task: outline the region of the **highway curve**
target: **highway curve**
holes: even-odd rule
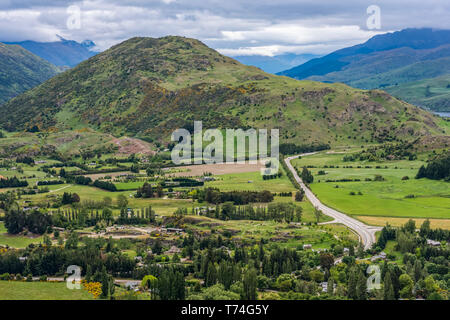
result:
[[[313,193],[303,182],[292,165],[291,160],[301,157],[316,154],[315,153],[307,153],[299,155],[289,157],[284,160],[287,166],[292,173],[295,179],[299,184],[304,191],[307,198],[312,204],[312,205],[318,209],[323,213],[335,219],[330,223],[339,223],[344,225],[351,229],[358,234],[360,241],[364,245],[364,249],[366,250],[372,247],[376,240],[375,237],[375,232],[381,230],[381,227],[370,226],[363,223],[343,213],[329,207],[321,203],[320,201]]]

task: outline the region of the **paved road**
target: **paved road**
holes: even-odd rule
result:
[[[333,223],[340,223],[346,226],[354,231],[358,235],[360,240],[364,246],[364,249],[369,249],[375,242],[375,232],[381,230],[381,227],[370,226],[363,223],[355,219],[350,217],[343,213],[326,206],[320,202],[320,201],[304,183],[298,175],[294,167],[292,165],[290,161],[297,158],[315,154],[315,153],[307,153],[295,156],[292,156],[285,159],[286,164],[296,180],[304,191],[307,198],[312,204],[315,207],[330,217],[334,218]]]

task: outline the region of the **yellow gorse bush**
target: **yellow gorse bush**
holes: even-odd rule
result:
[[[84,280],[83,279],[82,284],[84,289],[94,296],[94,299],[97,299],[102,293],[102,291],[101,287],[102,287],[101,283],[97,282],[87,282]]]

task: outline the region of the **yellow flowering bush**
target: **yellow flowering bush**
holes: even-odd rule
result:
[[[102,294],[102,287],[101,283],[97,282],[88,282],[84,280],[82,282],[83,288],[93,295],[95,300],[96,299]]]

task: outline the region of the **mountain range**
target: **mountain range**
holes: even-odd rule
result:
[[[291,54],[289,53],[287,54],[271,56],[254,55],[236,56],[230,56],[233,58],[242,63],[246,65],[254,66],[259,68],[266,72],[275,74],[276,73],[297,66],[306,62],[312,59],[320,57],[319,55],[309,54]]]
[[[361,44],[336,51],[323,57],[311,60],[301,65],[279,73],[296,79],[306,79],[332,83],[337,82],[342,82],[354,87],[365,89],[380,88],[406,101],[437,111],[449,111],[450,85],[448,81],[450,73],[450,30],[416,29],[406,29],[401,31],[378,35]]]
[[[61,131],[87,128],[117,136],[135,136],[151,142],[169,143],[172,130],[179,128],[191,129],[195,120],[202,120],[204,128],[280,128],[280,138],[283,143],[307,144],[314,143],[343,144],[361,144],[375,142],[406,140],[435,136],[448,136],[449,126],[440,118],[378,90],[365,90],[355,89],[344,84],[332,84],[309,81],[301,81],[269,74],[257,68],[243,65],[234,59],[224,56],[195,39],[170,36],[161,38],[132,38],[98,54],[0,106],[0,112],[6,116],[0,118],[0,126],[9,131],[21,131],[36,128],[40,130]]]
[[[91,50],[95,47],[95,43],[90,40],[86,40],[80,43],[72,40],[67,40],[61,37],[60,36],[60,41],[50,42],[38,42],[29,40],[20,42],[6,42],[6,44],[16,44],[57,66],[62,67],[74,67],[79,63],[97,54],[98,53]]]

